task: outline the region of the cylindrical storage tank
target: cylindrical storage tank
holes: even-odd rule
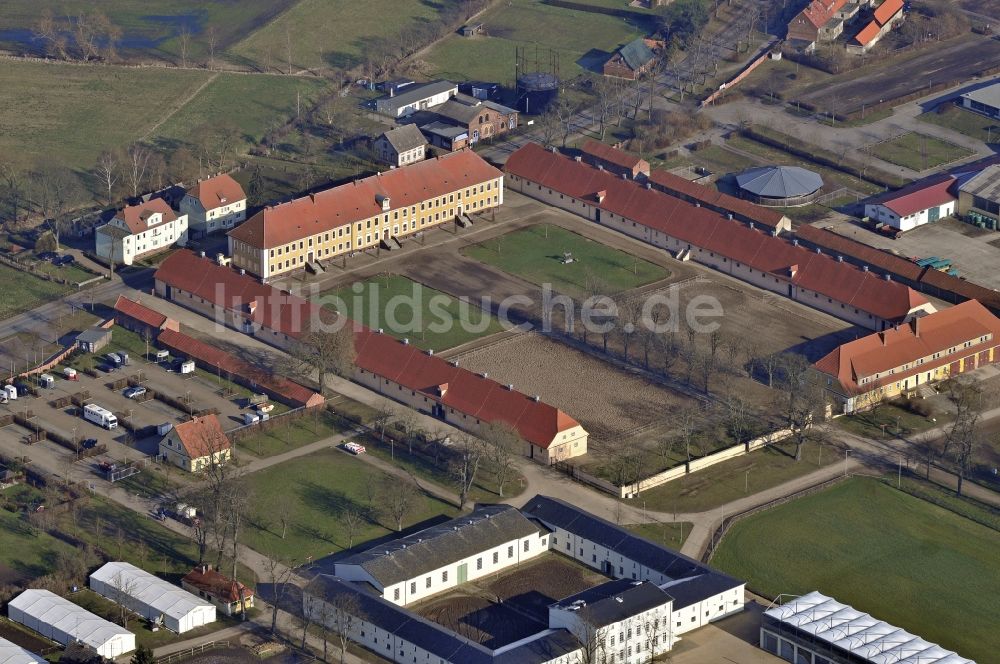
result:
[[[545,112],[548,107],[558,96],[559,78],[553,74],[544,72],[534,72],[521,75],[517,81],[517,94],[518,98],[517,107],[520,112],[529,115],[538,115]]]

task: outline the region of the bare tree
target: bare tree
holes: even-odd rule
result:
[[[214,25],[210,25],[206,30],[206,43],[208,47],[209,55],[208,66],[210,70],[215,68],[215,54],[218,38],[218,32]]]
[[[343,511],[343,521],[348,537],[348,549],[353,548],[355,538],[359,532],[364,522],[364,516],[360,510],[353,507],[349,507]]]
[[[956,408],[955,418],[943,441],[942,456],[949,456],[953,458],[957,469],[957,494],[962,495],[964,481],[974,465],[974,461],[977,450],[984,443],[980,425],[983,403],[983,394],[981,388],[975,384],[956,383],[951,388],[949,396]]]
[[[103,151],[100,156],[95,167],[95,175],[98,180],[106,190],[106,199],[109,206],[114,203],[113,191],[120,178],[120,160],[118,155],[111,151]]]
[[[384,510],[393,521],[397,531],[401,531],[405,520],[415,507],[415,503],[418,496],[416,488],[412,482],[386,474],[382,479],[380,491]]]
[[[480,463],[484,455],[483,447],[478,440],[471,436],[461,435],[455,447],[456,456],[451,464],[451,472],[459,488],[459,509],[464,509],[468,500],[469,494],[475,482]]]
[[[294,569],[289,561],[284,560],[273,554],[266,554],[264,563],[267,577],[272,589],[272,595],[271,599],[272,607],[271,624],[270,631],[272,635],[277,633],[277,618],[281,602],[287,592],[291,579],[294,574]]]
[[[293,519],[296,511],[294,502],[292,500],[290,495],[282,491],[276,496],[272,505],[274,513],[278,520],[281,527],[280,537],[284,540],[287,534],[287,530]]]
[[[349,321],[335,331],[310,331],[301,336],[292,354],[303,366],[317,371],[321,394],[326,388],[326,379],[331,373],[343,377],[350,377],[354,367],[354,361],[356,356],[354,342],[354,324]]]
[[[784,414],[787,425],[792,433],[792,439],[795,444],[795,460],[800,462],[803,448],[809,442],[820,442],[825,432],[813,425],[814,421],[823,419],[826,400],[825,393],[812,372],[809,362],[801,355],[786,353],[778,356],[781,378],[780,387],[785,404]]]
[[[48,228],[53,234],[58,249],[62,233],[68,221],[63,218],[73,202],[82,196],[83,189],[79,179],[72,170],[60,164],[46,161],[31,171],[31,187],[34,199]]]
[[[56,21],[53,13],[50,8],[44,8],[36,25],[34,33],[37,38],[42,41],[45,45],[46,52],[54,55],[59,58],[64,60],[68,59],[67,45],[68,41],[64,32]]]
[[[512,479],[516,472],[514,461],[515,456],[522,447],[523,441],[515,428],[503,423],[490,423],[485,425],[480,429],[479,436],[486,444],[487,454],[493,470],[499,496],[504,498],[504,486]]]
[[[186,69],[188,65],[188,57],[190,49],[191,36],[191,32],[188,26],[186,24],[181,26],[178,35],[178,43],[181,60],[181,66]]]
[[[111,579],[111,587],[112,601],[118,605],[119,613],[119,620],[122,627],[127,629],[132,613],[131,607],[134,601],[134,597],[138,589],[138,585],[135,579],[118,572]]]
[[[145,186],[148,168],[151,155],[151,151],[147,148],[137,143],[133,143],[127,150],[125,155],[124,172],[128,184],[134,197],[138,196]]]
[[[310,595],[310,603],[320,605],[311,608],[315,618],[323,621],[325,626],[332,631],[339,643],[340,649],[340,663],[344,664],[346,657],[346,649],[348,644],[360,627],[360,623],[364,620],[364,614],[361,606],[356,596],[345,591],[338,590],[321,600],[316,600]]]

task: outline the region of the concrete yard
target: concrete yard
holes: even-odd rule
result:
[[[890,251],[906,258],[922,258],[934,256],[944,259],[951,259],[960,276],[971,282],[993,289],[1000,289],[1000,232],[982,230],[956,219],[949,218],[918,227],[895,240],[867,229],[855,220],[847,219],[833,223],[826,222],[820,225],[837,233],[875,247]]]

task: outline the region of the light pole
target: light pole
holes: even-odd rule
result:
[[[847,477],[848,473],[848,461],[850,450],[845,448],[844,476]]]
[[[898,470],[897,483],[897,489],[901,489],[901,474],[902,460],[902,456],[900,453],[899,460]]]
[[[745,473],[745,493],[748,493],[748,483],[750,470],[748,469]]]

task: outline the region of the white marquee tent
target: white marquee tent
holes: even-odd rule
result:
[[[0,664],[47,664],[46,660],[38,655],[0,637]]]
[[[216,606],[131,564],[123,562],[109,562],[89,576],[91,589],[152,621],[161,618],[165,627],[178,634],[214,622],[216,618]]]
[[[8,614],[11,620],[22,624],[44,636],[63,645],[79,641],[95,650],[104,658],[114,658],[135,649],[135,635],[120,627],[47,590],[30,589],[23,592],[8,604]]]

